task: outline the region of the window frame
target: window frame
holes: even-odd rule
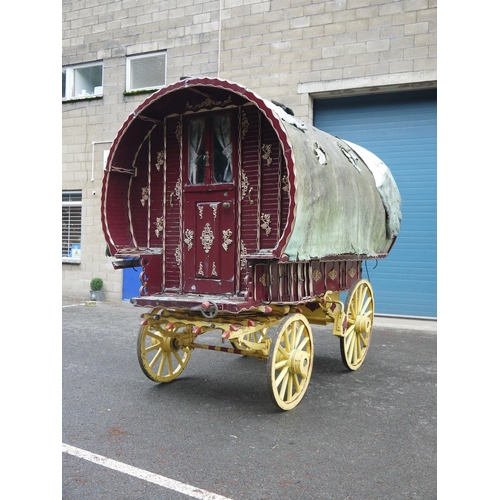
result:
[[[126,81],[125,92],[128,93],[156,90],[166,86],[167,78],[167,51],[160,51],[156,52],[152,52],[141,54],[127,56],[126,63]],[[164,75],[163,84],[159,85],[136,88],[131,88],[132,74],[132,62],[139,59],[145,59],[159,56],[164,56],[165,68]]]
[[[62,73],[66,73],[65,88],[65,94],[62,98],[63,101],[78,99],[89,99],[103,96],[104,80],[104,69],[102,61],[94,61],[76,65],[64,66],[62,68]],[[101,71],[101,80],[100,85],[93,87],[91,92],[76,94],[75,84],[76,80],[76,74],[79,70],[93,67],[100,67]],[[94,93],[96,88],[100,88],[100,92]]]
[[[81,260],[82,222],[83,216],[83,194],[82,190],[62,190],[62,262],[65,263],[74,263],[79,264]],[[74,207],[80,208],[79,213],[79,220],[71,221],[71,208],[76,208]],[[72,256],[71,254],[73,245],[79,245],[79,249],[75,248],[75,249],[80,251],[78,256]],[[64,209],[70,209],[66,217],[68,220],[66,232],[66,238],[64,228],[65,216]],[[64,195],[79,197],[79,200],[64,199]],[[68,248],[66,256],[63,251],[65,242]],[[74,234],[79,235],[74,239]]]

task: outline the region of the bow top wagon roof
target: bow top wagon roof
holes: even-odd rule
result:
[[[401,213],[401,198],[392,174],[385,164],[372,153],[363,148],[305,124],[271,101],[262,98],[247,88],[231,81],[215,78],[187,78],[161,89],[145,100],[123,123],[110,149],[105,176],[111,171],[132,171],[134,158],[140,146],[155,125],[163,122],[166,116],[184,113],[190,96],[194,93],[201,94],[222,106],[230,96],[232,106],[254,104],[270,123],[279,140],[290,188],[288,218],[277,245],[272,251],[272,256],[283,261],[303,261],[354,256],[370,258],[384,257],[389,251],[400,229]]]

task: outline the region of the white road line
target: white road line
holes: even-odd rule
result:
[[[69,454],[89,461],[94,463],[158,485],[184,494],[193,498],[204,500],[231,500],[229,498],[194,487],[135,467],[77,448],[63,443],[62,446],[62,451]]]

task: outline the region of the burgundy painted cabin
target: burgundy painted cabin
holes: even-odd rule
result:
[[[211,299],[220,309],[235,312],[267,303],[291,303],[306,302],[328,290],[347,290],[361,275],[361,260],[386,257],[397,235],[400,217],[397,188],[383,163],[361,148],[303,124],[282,108],[235,83],[218,79],[192,78],[175,83],[154,93],[130,115],[119,131],[110,150],[102,186],[102,225],[110,253],[118,259],[114,264],[117,269],[128,265],[122,259],[136,258],[142,267],[141,287],[132,303],[148,306],[162,305],[189,308]],[[390,196],[382,196],[377,182],[377,160],[384,168],[384,186],[389,186]]]

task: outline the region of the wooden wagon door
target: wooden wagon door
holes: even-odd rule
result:
[[[183,288],[185,292],[204,293],[235,293],[236,245],[235,161],[236,139],[237,128],[234,113],[225,113],[197,115],[185,120],[183,162],[184,181],[183,186]]]

